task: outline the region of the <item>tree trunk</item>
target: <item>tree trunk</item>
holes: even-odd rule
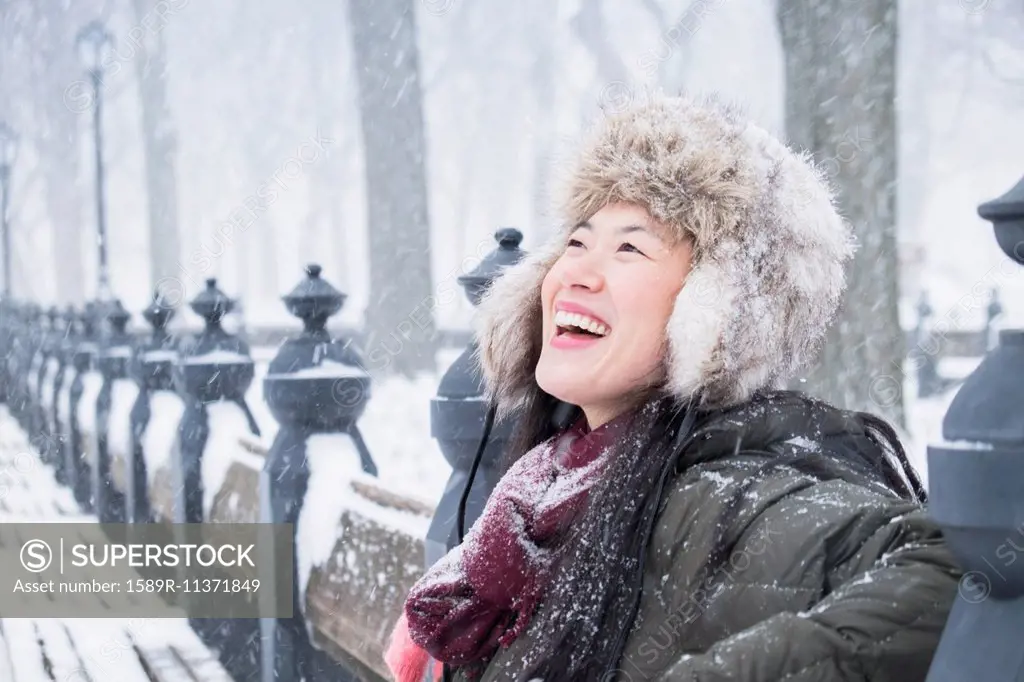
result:
[[[642,5],[652,17],[658,27],[659,38],[656,45],[643,53],[640,63],[646,77],[653,77],[658,86],[670,93],[680,92],[685,88],[687,71],[693,64],[691,56],[691,39],[701,25],[702,16],[715,10],[715,3],[699,3],[694,0],[688,0],[681,6],[673,6],[674,15],[670,18],[658,0],[642,0]]]
[[[159,284],[183,278],[178,265],[181,256],[178,217],[176,172],[176,154],[177,146],[175,130],[167,99],[166,84],[167,62],[163,30],[143,30],[140,37],[132,36],[138,50],[134,62],[139,85],[147,194],[151,288],[155,289]],[[159,3],[155,0],[132,0],[136,20],[141,27],[144,18],[151,15]]]
[[[435,370],[435,328],[431,276],[430,237],[425,168],[425,140],[413,0],[361,0],[348,3],[359,95],[364,162],[367,181],[367,210],[370,263],[370,294],[366,317],[366,356],[369,369],[412,375],[418,370]]]
[[[551,201],[551,170],[555,140],[555,77],[557,70],[555,30],[557,26],[556,7],[548,0],[533,4],[532,28],[534,32],[534,58],[531,65],[530,79],[533,84],[535,103],[534,129],[532,138],[533,168],[531,184],[532,224],[530,228],[535,230],[545,223],[550,213]]]
[[[901,10],[908,28],[901,37],[900,51],[904,54],[900,70],[905,76],[901,79],[899,91],[901,125],[900,154],[900,199],[898,224],[905,239],[917,244],[923,232],[923,221],[931,178],[929,173],[931,156],[932,122],[930,102],[935,76],[941,76],[942,70],[935,67],[943,59],[934,49],[935,36],[940,29],[935,14],[926,7],[919,7],[911,14],[912,6],[902,6]]]
[[[603,89],[612,83],[628,84],[630,77],[629,71],[622,59],[618,48],[611,39],[605,18],[601,0],[583,0],[578,11],[569,22],[581,42],[594,58],[598,75]]]
[[[52,232],[55,297],[58,303],[81,305],[90,289],[86,284],[83,255],[88,247],[95,245],[96,225],[93,211],[83,211],[83,200],[93,196],[95,176],[91,166],[88,173],[89,181],[83,186],[79,156],[80,140],[79,117],[90,115],[92,102],[90,86],[72,47],[76,28],[74,16],[58,12],[36,19],[35,28],[38,32],[34,37],[41,53],[38,59],[32,59],[32,89],[40,119],[36,141],[45,185],[45,205]]]
[[[242,248],[238,256],[240,289],[247,293],[249,307],[256,308],[273,300],[284,292],[279,290],[279,276],[277,242],[277,225],[270,208],[279,196],[294,190],[292,181],[288,179],[278,182],[284,176],[277,171],[281,167],[283,156],[279,158],[276,149],[269,144],[252,143],[258,137],[255,130],[246,139],[244,154],[248,167],[249,187],[259,188],[266,185],[268,194],[266,199],[261,198],[260,213],[240,236],[235,238],[234,243],[242,242]]]
[[[309,170],[309,210],[306,220],[306,242],[300,249],[300,256],[309,262],[326,260],[324,276],[343,291],[351,289],[347,254],[352,249],[350,229],[343,210],[350,184],[346,182],[346,167],[356,150],[356,133],[347,126],[337,126],[337,122],[351,119],[345,106],[355,95],[351,82],[352,72],[339,79],[339,70],[351,69],[348,57],[350,49],[340,36],[347,22],[343,6],[328,3],[309,15],[307,27],[308,73],[315,107],[313,112],[316,130],[338,141]],[[331,255],[317,257],[318,253]]]
[[[895,228],[896,206],[896,74],[897,8],[895,0],[778,0],[777,16],[785,54],[786,74],[786,127],[790,143],[811,152],[824,169],[838,193],[838,208],[854,229],[860,248],[847,270],[848,288],[843,307],[827,336],[818,363],[798,387],[843,407],[874,412],[902,426],[904,422],[902,400],[904,343],[898,317],[898,266]]]

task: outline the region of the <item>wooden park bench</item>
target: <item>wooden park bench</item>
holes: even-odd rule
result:
[[[13,618],[0,621],[0,679],[16,682],[105,682],[110,679],[131,682],[233,682],[217,660],[192,631],[186,620],[150,619],[31,619]]]

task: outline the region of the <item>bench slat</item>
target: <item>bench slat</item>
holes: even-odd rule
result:
[[[195,678],[188,669],[183,666],[178,655],[171,649],[140,649],[139,654],[153,682],[195,682]]]
[[[3,619],[2,627],[9,651],[13,654],[11,658],[14,682],[53,682],[45,670],[42,657],[33,622],[29,619]]]
[[[89,677],[81,676],[82,680],[90,679],[94,682],[147,682],[148,678],[142,666],[132,650],[132,638],[130,628],[130,620],[121,618],[99,619],[66,619],[62,620],[74,642],[84,671]]]
[[[82,678],[81,672],[82,664],[64,626],[58,620],[41,618],[33,621],[37,630],[37,635],[43,641],[42,654],[49,660],[51,667],[51,674],[55,680],[74,682]]]
[[[0,679],[7,680],[14,680],[14,673],[7,641],[4,635],[2,619],[0,622]]]
[[[314,639],[320,647],[325,645],[335,653],[340,649],[383,678],[387,678],[388,670],[383,661],[384,645],[391,630],[400,615],[405,596],[422,573],[423,541],[350,509],[344,512],[340,521],[339,539],[328,563],[312,569],[305,594],[307,618],[314,627]]]
[[[181,620],[181,626],[168,631],[162,631],[151,628],[139,634],[136,640],[136,646],[151,675],[159,682],[233,682],[214,655],[188,626],[187,621]]]

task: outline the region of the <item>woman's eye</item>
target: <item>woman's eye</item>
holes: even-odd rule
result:
[[[569,239],[567,243],[567,247],[583,247],[583,246],[582,242],[576,239]]]
[[[619,250],[631,251],[637,253],[641,255],[646,255],[636,247],[630,243],[626,242],[620,246]]]

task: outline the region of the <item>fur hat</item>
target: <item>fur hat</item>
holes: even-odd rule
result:
[[[759,389],[780,387],[813,359],[845,288],[844,264],[855,248],[848,226],[835,210],[829,186],[807,155],[794,152],[720,100],[652,95],[620,112],[604,116],[587,136],[568,166],[559,208],[559,231],[493,282],[480,303],[476,320],[477,358],[483,372],[487,398],[496,403],[499,419],[519,407],[532,392],[540,391],[534,375],[541,348],[541,283],[564,249],[569,232],[610,202],[629,202],[644,206],[655,219],[671,227],[679,238],[693,239],[692,268],[677,298],[667,326],[667,391],[683,402],[699,395],[703,407],[723,407],[742,402]]]

